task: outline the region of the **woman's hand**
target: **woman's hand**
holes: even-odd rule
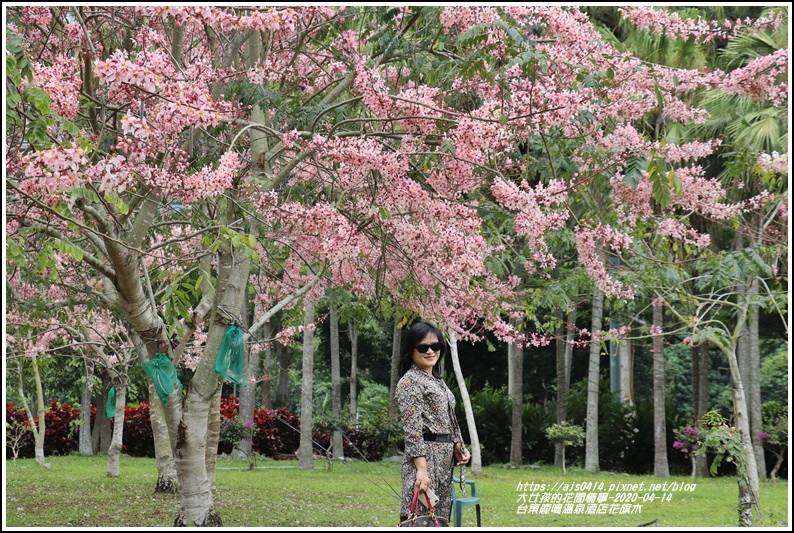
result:
[[[419,490],[420,492],[424,491],[430,487],[430,480],[429,475],[427,469],[427,463],[425,457],[415,457],[414,462],[417,471],[415,484],[415,488]]]
[[[415,484],[415,488],[422,492],[426,491],[430,486],[430,479],[426,468],[424,469],[417,469],[417,472]]]
[[[454,455],[458,465],[462,465],[468,463],[470,459],[470,452],[466,449],[462,447],[461,443],[455,443],[454,450]]]

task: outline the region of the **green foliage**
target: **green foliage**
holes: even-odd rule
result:
[[[252,439],[259,429],[252,419],[243,422],[238,415],[232,418],[224,418],[221,424],[219,438],[219,442],[230,444],[234,447],[239,447],[241,442]]]
[[[608,376],[602,376],[599,385],[598,427],[599,449],[599,465],[601,469],[618,472],[629,471],[637,466],[627,464],[625,457],[633,453],[637,436],[637,414],[632,406],[621,401],[618,393],[610,392],[610,385]],[[571,385],[568,398],[568,421],[579,426],[586,427],[587,398],[587,379],[583,379]],[[581,452],[574,451],[571,457],[582,459]]]
[[[788,444],[788,405],[775,401],[764,402],[762,409],[763,430],[761,438],[765,445],[785,448]]]
[[[566,446],[580,446],[584,443],[585,437],[585,433],[582,427],[571,424],[566,421],[553,424],[545,430],[546,437],[553,443],[561,443]]]
[[[512,401],[505,386],[496,388],[486,384],[483,388],[469,392],[480,444],[483,464],[509,463],[510,458],[512,415]],[[553,462],[554,450],[544,436],[544,429],[552,423],[554,418],[554,403],[543,404],[526,401],[526,396],[522,409],[522,457],[533,462]],[[468,427],[463,412],[463,407],[458,403],[456,411],[464,438],[468,435]]]
[[[389,387],[364,379],[360,379],[361,389],[358,398],[359,427],[362,431],[372,435],[382,446],[383,450],[393,450],[402,449],[404,438],[402,423],[399,417],[389,417]]]
[[[700,422],[702,446],[693,452],[697,455],[705,455],[707,451],[714,453],[714,458],[710,468],[710,474],[716,475],[723,460],[734,463],[740,477],[746,478],[745,450],[741,440],[740,434],[734,427],[730,427],[720,413],[714,411],[710,411],[702,417]]]
[[[773,355],[768,357],[762,361],[760,371],[760,379],[761,397],[763,400],[774,401],[787,404],[789,397],[789,356],[787,347]]]

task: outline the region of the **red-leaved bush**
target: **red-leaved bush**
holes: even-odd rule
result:
[[[298,450],[300,438],[300,418],[285,407],[275,409],[255,409],[253,418],[257,428],[252,441],[253,452],[270,457],[280,457],[293,454]],[[70,454],[78,451],[79,409],[51,400],[49,409],[45,414],[45,456]],[[123,439],[123,452],[131,456],[154,457],[154,446],[150,418],[149,402],[144,401],[137,407],[126,406]],[[18,431],[24,426],[18,450],[18,457],[34,457],[34,440],[25,411],[7,402],[6,409],[6,458],[13,458],[13,451],[9,444],[9,432]],[[379,460],[383,454],[381,443],[358,430],[345,427],[344,432],[345,457],[364,457],[368,460]],[[231,394],[228,398],[222,398],[220,408],[221,420],[236,418],[239,407],[239,398]],[[324,455],[330,443],[330,432],[322,430],[314,430],[313,435],[315,453]],[[219,442],[218,453],[231,452],[231,444]],[[92,406],[91,424],[93,429],[96,408]]]

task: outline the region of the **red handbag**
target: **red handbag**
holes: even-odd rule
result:
[[[399,523],[397,527],[449,527],[448,520],[442,517],[436,516],[432,504],[428,503],[429,507],[426,512],[420,515],[418,512],[418,499],[419,491],[417,487],[414,493],[410,508],[410,513],[407,519]]]

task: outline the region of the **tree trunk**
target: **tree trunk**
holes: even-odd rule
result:
[[[697,393],[694,406],[695,420],[699,420],[708,412],[709,402],[709,382],[710,360],[710,345],[708,341],[704,341],[699,347],[693,347],[693,369],[697,366],[697,372],[693,379],[697,381],[696,389]],[[704,455],[699,454],[695,456],[695,470],[698,477],[706,478],[710,477],[708,466],[708,458]]]
[[[595,473],[599,471],[598,413],[598,408],[600,369],[600,342],[596,336],[601,333],[603,314],[604,293],[596,286],[594,290],[592,309],[592,318],[590,350],[588,376],[586,422],[585,471]]]
[[[80,414],[79,439],[79,454],[85,456],[90,456],[94,454],[91,438],[91,400],[92,396],[90,386],[90,372],[87,360],[84,360],[85,376],[85,382],[83,388],[81,401]]]
[[[358,428],[357,395],[357,366],[358,344],[358,337],[356,328],[353,320],[351,317],[349,324],[349,333],[351,345],[351,362],[350,385],[350,420],[354,427]]]
[[[107,453],[110,446],[112,434],[111,424],[110,420],[107,416],[104,408],[97,408],[95,416],[94,425],[92,436],[92,445],[95,453]],[[108,381],[103,373],[100,396],[97,406],[103,406],[107,404],[108,388]]]
[[[786,457],[785,451],[785,447],[782,448],[782,453],[775,452],[776,460],[775,465],[770,473],[770,478],[773,482],[777,482],[777,474],[784,461]]]
[[[154,444],[154,448],[158,477],[154,493],[162,494],[173,494],[178,492],[178,483],[176,469],[167,425],[164,418],[162,402],[156,392],[153,382],[149,379],[148,386],[149,410]]]
[[[394,319],[392,351],[391,362],[389,405],[389,418],[395,418],[399,416],[398,406],[396,401],[395,394],[396,386],[399,379],[399,363],[401,351],[401,336],[400,319]]]
[[[257,378],[260,364],[258,347],[253,348],[249,345],[245,350],[244,354],[247,354],[244,370],[245,381],[239,388],[239,396],[240,400],[238,410],[238,418],[243,423],[253,422],[257,384]],[[250,458],[252,453],[252,437],[242,438],[237,447],[246,457]],[[248,307],[248,298],[246,293],[243,303],[241,313],[243,325],[247,327],[251,326],[247,311]]]
[[[510,366],[510,373],[507,379],[511,385],[511,391],[510,396],[512,405],[511,430],[510,463],[517,466],[522,465],[522,424],[523,402],[523,349],[512,343],[508,343],[508,360],[512,362]]]
[[[334,459],[344,459],[343,437],[343,433],[341,429],[342,421],[341,380],[341,370],[338,314],[332,289],[329,293],[330,321],[330,341],[331,363],[331,391],[333,426],[333,430],[331,438],[332,453]]]
[[[289,372],[292,362],[292,358],[286,347],[280,343],[274,344],[274,350],[276,354],[279,367],[278,384],[276,395],[275,405],[284,407],[288,406],[289,400]]]
[[[568,309],[567,322],[563,323],[563,308],[557,307],[557,318],[561,321],[561,325],[557,332],[556,340],[557,388],[557,424],[567,420],[567,399],[570,386],[571,360],[572,356],[572,344],[575,326],[575,308]],[[560,465],[564,463],[564,444],[557,442],[555,446],[555,465]],[[563,333],[566,334],[563,340]]]
[[[260,365],[259,352],[258,348],[252,348],[249,346],[247,350],[248,356],[248,362],[245,368],[246,381],[246,385],[240,388],[240,402],[238,410],[239,419],[244,423],[253,422],[254,417],[255,401],[257,384],[256,377]],[[242,439],[237,447],[249,458],[253,452],[252,443],[252,437]]]
[[[208,481],[212,497],[214,502],[216,491],[216,480],[217,452],[220,434],[220,422],[221,416],[220,411],[222,387],[218,386],[208,403],[208,415],[206,445],[205,447],[204,456]],[[221,517],[218,517],[219,522]]]
[[[561,306],[555,306],[555,317],[558,323],[555,333],[555,350],[557,399],[556,418],[556,423],[564,422],[567,415],[567,391],[565,387],[565,345],[563,339],[565,327],[563,310]],[[564,465],[564,444],[560,442],[555,442],[555,452],[554,465],[559,466]]]
[[[565,377],[565,390],[570,391],[570,380],[572,368],[572,359],[573,341],[575,336],[576,326],[576,312],[575,308],[568,309],[567,329],[566,334],[565,357],[566,372]]]
[[[269,410],[273,408],[271,397],[271,391],[272,377],[271,372],[273,356],[273,348],[271,342],[265,343],[263,351],[264,355],[263,373],[261,385],[261,400],[263,408]],[[271,322],[269,321],[264,325],[263,337],[268,340],[274,333],[271,326]]]
[[[753,527],[752,512],[752,508],[754,504],[754,496],[750,487],[745,481],[740,478],[738,479],[739,497],[738,514],[739,512],[738,522],[740,527]]]
[[[653,381],[654,415],[654,475],[663,478],[669,478],[669,471],[667,449],[665,406],[665,382],[664,359],[664,338],[662,334],[663,320],[663,303],[654,300],[653,309],[653,326],[657,333],[653,333]]]
[[[36,386],[37,416],[35,417],[29,406],[23,390],[23,380],[21,366],[18,366],[19,383],[18,392],[24,409],[27,414],[31,429],[34,435],[34,447],[35,459],[38,464],[43,467],[48,469],[52,466],[45,461],[44,450],[44,443],[46,423],[45,409],[43,395],[43,390],[38,365],[38,358],[34,351],[31,357],[31,364],[33,369],[35,388]]]
[[[742,378],[739,372],[737,358],[735,350],[721,344],[717,343],[723,353],[728,359],[733,390],[734,412],[735,425],[740,433],[745,453],[745,464],[749,487],[755,503],[758,503],[759,482],[757,465],[755,463],[755,454],[753,450],[750,434],[749,420],[747,414],[747,405]]]
[[[759,307],[756,302],[759,291],[759,280],[755,277],[749,287],[750,306],[748,312],[748,382],[747,386],[748,394],[748,404],[751,434],[758,470],[758,478],[763,480],[767,477],[763,443],[758,436],[759,432],[763,431],[762,410],[762,402],[760,386],[760,368]]]
[[[482,460],[479,439],[469,395],[464,380],[459,361],[456,336],[453,331],[448,331],[448,337],[450,349],[450,354],[456,379],[460,392],[466,418],[469,433],[471,458],[469,465],[473,474],[477,475],[482,473]]]
[[[298,455],[300,469],[314,469],[312,438],[313,412],[313,376],[314,340],[313,330],[315,305],[309,302],[304,305],[305,315],[303,337],[303,350],[301,400],[300,427],[300,441]]]
[[[108,464],[107,473],[107,477],[120,477],[120,458],[123,447],[123,434],[125,414],[126,396],[126,383],[120,383],[115,385],[116,389],[113,432],[107,458]]]
[[[561,467],[562,475],[564,478],[566,474],[565,459],[565,447],[564,443],[557,443],[560,445],[561,449],[561,463],[560,461]]]
[[[169,398],[165,411],[172,443],[180,489],[180,509],[174,525],[208,527],[222,526],[222,521],[214,507],[215,477],[215,463],[219,433],[219,412],[221,383],[215,369],[215,364],[220,347],[231,322],[225,313],[217,312],[209,322],[209,329],[201,361],[187,386],[187,390],[181,403],[176,388]],[[218,256],[218,276],[216,288],[219,299],[217,308],[225,310],[241,310],[249,272],[249,261],[247,253],[239,247],[235,248],[225,242],[220,248]]]

